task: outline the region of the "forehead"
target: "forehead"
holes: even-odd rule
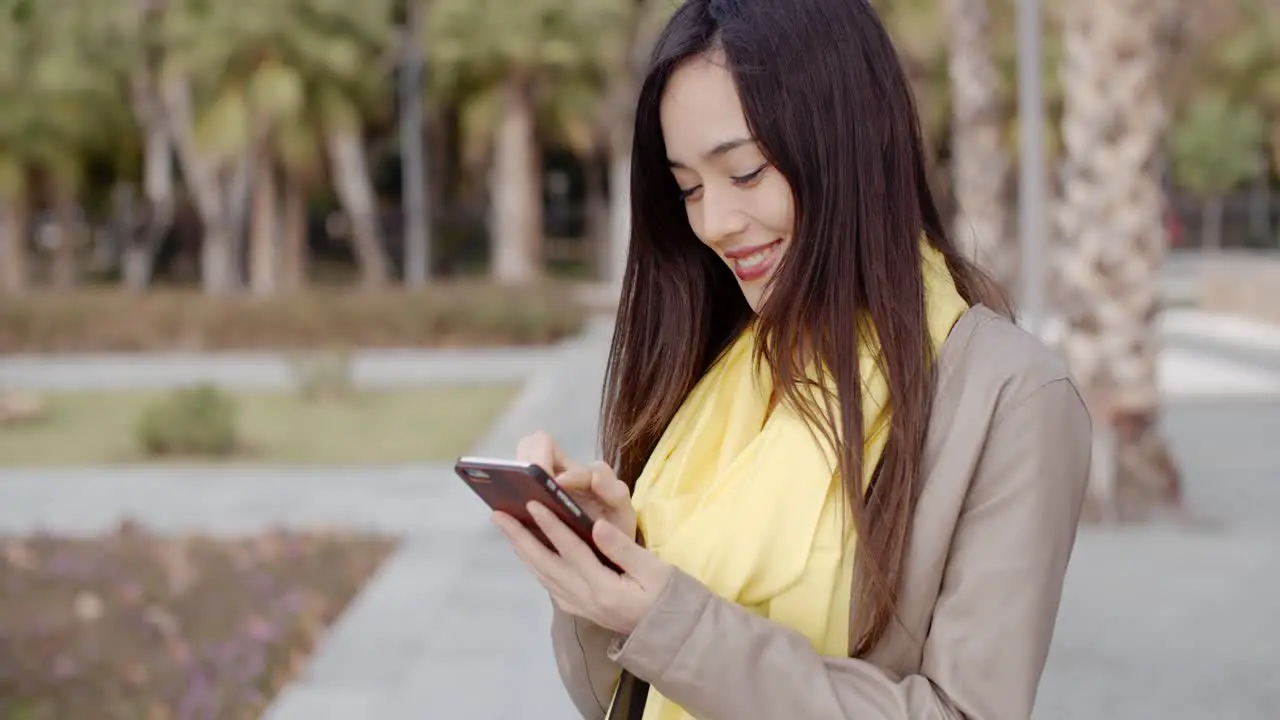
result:
[[[749,136],[749,130],[731,74],[717,57],[698,56],[683,63],[670,77],[662,99],[660,113],[664,139],[670,158],[692,163],[701,155],[725,140]]]

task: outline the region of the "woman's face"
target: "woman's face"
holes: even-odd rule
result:
[[[766,296],[767,283],[793,238],[794,202],[791,188],[781,174],[769,164],[751,136],[732,77],[718,56],[692,58],[672,73],[660,107],[661,124],[671,170],[679,186],[691,228],[698,238],[720,256],[734,273],[749,305],[758,312]]]

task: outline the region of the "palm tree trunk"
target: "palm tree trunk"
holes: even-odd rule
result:
[[[1010,163],[1003,148],[998,74],[990,53],[989,16],[986,0],[947,0],[950,31],[950,73],[953,111],[952,138],[952,166],[954,195],[958,205],[954,230],[956,241],[1011,294],[1017,289],[1018,247],[1011,236],[1005,196],[1010,175]]]
[[[26,238],[27,230],[26,210],[23,199],[19,197],[0,197],[0,296],[17,296],[25,294],[29,288],[29,267]]]
[[[378,221],[376,203],[365,156],[365,150],[360,134],[345,128],[329,128],[325,134],[335,190],[352,227],[355,256],[360,267],[362,284],[368,288],[380,288],[388,283],[389,269]]]
[[[186,185],[194,199],[204,230],[201,247],[201,277],[204,293],[211,295],[228,295],[235,291],[239,274],[234,262],[233,227],[226,198],[212,163],[202,155],[195,141],[191,107],[190,88],[185,78],[174,76],[162,86],[162,98],[171,136],[174,140]]]
[[[67,188],[55,188],[55,224],[58,241],[54,249],[51,273],[51,285],[58,290],[70,290],[78,284],[79,270],[77,259],[77,250],[79,226],[75,216],[76,204],[74,197]]]
[[[1065,86],[1063,195],[1058,220],[1061,243],[1056,263],[1067,329],[1062,347],[1093,411],[1096,431],[1107,435],[1115,451],[1114,468],[1100,466],[1107,458],[1097,458],[1089,500],[1089,515],[1139,519],[1162,510],[1179,510],[1181,500],[1178,473],[1158,427],[1161,406],[1156,369],[1159,349],[1155,321],[1159,306],[1159,273],[1166,249],[1158,153],[1166,126],[1166,107],[1159,88],[1160,55],[1156,32],[1163,4],[1149,0],[1082,0],[1067,6],[1063,79]],[[1102,481],[1110,475],[1115,479],[1111,490]]]
[[[400,121],[401,160],[403,192],[403,226],[402,242],[405,284],[411,288],[419,288],[426,284],[431,274],[431,239],[430,204],[424,147],[424,116],[422,91],[423,65],[423,54],[420,41],[426,8],[425,0],[407,0],[405,28],[408,39],[405,44],[401,67],[400,96],[401,100]]]
[[[276,181],[270,155],[266,147],[260,145],[254,161],[254,173],[252,189],[252,201],[253,205],[251,218],[249,279],[251,293],[260,296],[267,296],[275,293],[278,276],[278,258]]]
[[[295,291],[305,286],[308,260],[307,231],[307,201],[305,187],[301,180],[292,174],[286,173],[284,178],[283,227],[283,243],[281,259],[281,290]]]
[[[148,67],[135,70],[131,77],[131,98],[135,119],[145,136],[144,155],[144,186],[147,203],[146,221],[142,229],[130,221],[124,240],[123,280],[127,289],[134,292],[142,292],[149,286],[155,257],[173,223],[175,210],[175,200],[173,170],[173,144],[164,113],[165,109],[152,73]],[[137,6],[140,12],[147,12],[146,6]]]
[[[124,243],[123,278],[126,288],[134,292],[142,292],[148,288],[151,278],[155,257],[173,223],[175,207],[174,184],[172,169],[172,143],[161,122],[146,129],[144,186],[147,200],[146,219],[142,227],[130,221]]]
[[[491,222],[492,272],[499,283],[516,284],[532,282],[540,278],[542,265],[541,174],[535,132],[532,84],[527,76],[517,72],[506,78],[502,101],[502,117],[497,135],[491,181],[492,193]]]

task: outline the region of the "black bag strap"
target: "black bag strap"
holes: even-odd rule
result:
[[[620,676],[618,688],[607,716],[608,720],[640,720],[643,716],[650,687],[648,683],[624,670]]]

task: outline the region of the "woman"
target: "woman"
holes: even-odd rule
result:
[[[686,0],[660,37],[637,104],[632,175],[632,238],[606,383],[603,415],[605,463],[582,465],[563,457],[552,439],[539,434],[522,441],[517,454],[556,473],[597,518],[593,540],[624,572],[611,572],[562,523],[532,507],[552,551],[507,515],[493,518],[554,601],[553,639],[560,675],[583,717],[617,719],[1028,718],[1047,653],[1085,488],[1090,456],[1090,422],[1080,396],[1058,358],[1007,319],[985,281],[949,241],[926,182],[925,157],[910,91],[887,34],[868,4],[859,0]]]

